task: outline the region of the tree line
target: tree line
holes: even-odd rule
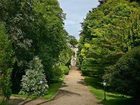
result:
[[[139,90],[140,84],[140,65],[139,67],[140,59],[140,7],[139,2],[135,0],[100,0],[101,4],[96,8],[93,8],[87,15],[82,24],[82,30],[80,35],[79,48],[78,56],[79,60],[78,59],[79,66],[83,74],[87,76],[91,76],[94,80],[95,78],[99,81],[97,81],[101,86],[103,81],[106,81],[109,90],[112,90],[117,92],[135,97],[139,97],[140,89]]]
[[[63,76],[65,74],[67,74],[72,52],[70,48],[69,49],[70,38],[68,34],[64,28],[64,23],[65,15],[59,5],[58,0],[0,0],[0,14],[1,12],[0,19],[0,83],[2,90],[3,95],[8,99],[12,93],[19,93],[31,95],[44,95],[47,89],[51,83],[59,81]]]

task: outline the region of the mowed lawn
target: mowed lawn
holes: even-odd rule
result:
[[[111,92],[106,92],[106,100],[104,100],[104,89],[100,86],[98,86],[95,80],[89,77],[85,77],[86,86],[87,84],[89,88],[89,89],[96,97],[100,102],[101,103],[104,105],[132,105],[132,101],[131,97],[120,94],[115,93]]]
[[[1,95],[0,97],[0,105],[16,105],[21,102],[28,98],[29,99],[34,100],[38,97],[31,96],[29,97],[25,95],[23,95],[13,94],[12,96],[17,98],[15,99],[10,99],[9,102],[2,102],[2,98],[3,99]],[[54,83],[51,84],[48,90],[48,91],[45,96],[41,97],[49,101],[50,100],[51,100],[55,97],[59,90],[59,89],[61,86],[63,82],[61,81]]]

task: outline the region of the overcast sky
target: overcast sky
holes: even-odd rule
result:
[[[86,15],[90,9],[91,10],[93,8],[97,7],[99,3],[98,4],[98,0],[59,0],[61,8],[63,9],[64,13],[66,13],[65,27],[67,31],[69,34],[74,36],[78,39],[79,39],[79,35],[81,28],[81,24],[79,23],[83,22],[83,20],[86,16]]]

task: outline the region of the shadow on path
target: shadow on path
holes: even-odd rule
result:
[[[74,67],[70,70],[69,75],[65,76],[64,82],[57,95],[53,100],[49,101],[48,101],[44,99],[40,99],[40,98],[33,100],[25,100],[22,102],[15,105],[102,105],[97,103],[99,102],[97,100],[93,95],[88,89],[88,88],[84,82],[84,77],[82,76],[80,71],[75,67]]]

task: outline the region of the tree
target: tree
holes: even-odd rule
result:
[[[95,74],[100,80],[101,80],[107,67],[115,64],[119,59],[121,57],[128,51],[132,49],[132,48],[140,45],[140,26],[137,24],[140,24],[139,18],[140,16],[140,11],[139,7],[137,3],[131,2],[124,0],[106,0],[103,4],[98,7],[99,8],[94,9],[87,14],[87,16],[82,25],[83,31],[82,29],[80,40],[79,48],[79,52],[78,57],[79,55],[80,66],[82,70],[86,69],[86,71],[92,71],[90,70],[94,71],[89,73]],[[90,65],[91,66],[86,66],[86,65]],[[82,68],[84,65],[84,69]]]
[[[1,0],[0,3],[1,4],[0,6],[2,14],[0,17],[0,21],[4,21],[7,33],[7,34],[11,42],[14,53],[14,58],[15,62],[13,67],[12,76],[12,91],[15,93],[20,90],[20,81],[22,77],[22,76],[25,72],[25,68],[26,69],[29,67],[27,66],[30,60],[32,60],[32,59],[34,55],[34,49],[32,46],[32,42],[35,36],[37,37],[36,32],[34,27],[35,27],[36,18],[35,13],[32,9],[32,6],[34,5],[31,5],[33,0],[23,0],[25,1],[17,0]]]
[[[21,83],[22,88],[20,93],[23,94],[38,96],[42,96],[46,94],[48,87],[48,86],[45,74],[44,73],[43,64],[42,66],[41,61],[38,57],[34,57],[34,59],[30,62],[29,69],[26,70],[26,74],[23,76],[22,81],[22,85]]]
[[[45,68],[45,72],[47,76],[48,83],[50,83],[53,81],[56,69],[55,71],[54,69],[54,65],[58,65],[58,63],[62,63],[58,61],[60,61],[61,52],[62,53],[64,49],[67,49],[67,39],[68,35],[65,29],[64,28],[64,24],[63,19],[64,21],[65,16],[62,10],[59,5],[58,1],[56,0],[43,0],[40,2],[36,2],[34,9],[38,15],[41,19],[39,22],[40,22],[38,34],[42,33],[41,34],[38,39],[38,40],[33,42],[34,44],[32,45],[36,45],[37,43],[37,48],[36,53],[42,60],[42,62]],[[66,52],[69,56],[68,52],[67,51]]]
[[[53,65],[54,65],[59,62],[59,57],[61,53],[67,46],[67,42],[66,40],[68,36],[65,29],[64,28],[64,24],[63,20],[65,19],[65,16],[57,0],[5,0],[1,0],[0,3],[0,11],[1,9],[0,21],[4,22],[6,27],[7,34],[12,44],[13,49],[14,53],[14,58],[15,62],[13,67],[12,76],[12,87],[13,93],[18,93],[21,89],[20,85],[22,77],[25,73],[25,70],[28,69],[28,63],[35,57],[33,56],[38,56],[42,61],[44,68],[45,73],[47,76],[48,83],[51,83],[51,80],[53,80],[53,72]]]
[[[114,87],[112,88],[119,92],[125,94],[130,95],[136,98],[137,99],[139,99],[139,95],[140,91],[139,86],[140,88],[140,64],[139,66],[140,62],[140,47],[135,47],[137,48],[134,48],[130,51],[125,54],[124,56],[119,59],[115,65],[108,68],[108,72],[107,70],[106,73],[104,77],[105,79],[109,81],[110,86]]]
[[[7,35],[6,32],[5,28],[4,23],[0,23],[0,75],[1,73],[0,78],[0,86],[1,86],[0,88],[2,89],[2,93],[5,97],[6,100],[9,99],[12,93],[11,90],[11,76],[12,68],[13,60],[12,62],[13,58],[12,60],[13,56],[13,53],[11,43],[9,40]]]
[[[72,47],[75,47],[78,43],[77,39],[73,36],[69,36],[69,42]]]

